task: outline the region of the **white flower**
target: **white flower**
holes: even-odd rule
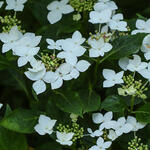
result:
[[[74,143],[71,141],[74,135],[75,134],[71,132],[69,133],[64,133],[66,132],[62,133],[61,133],[57,131],[56,133],[57,137],[57,140],[56,141],[60,143],[62,145],[66,145],[70,146]]]
[[[128,132],[132,131],[133,127],[131,124],[127,123],[126,124],[126,120],[125,117],[122,117],[118,119],[114,127],[114,129],[116,133],[117,136],[120,136],[124,133],[130,133]]]
[[[51,3],[47,6],[47,9],[51,11],[49,12],[47,18],[50,23],[53,24],[59,21],[60,19],[61,21],[62,15],[63,14],[68,14],[74,11],[73,7],[72,6],[67,4],[69,1],[70,0],[63,0],[59,1],[55,1]]]
[[[108,1],[104,0],[106,1],[102,0],[104,1],[100,0],[99,2],[94,5],[94,10],[96,11],[100,11],[98,12],[108,9],[112,11],[117,10],[115,9],[119,9],[118,8],[115,2],[107,0]]]
[[[112,142],[109,141],[105,142],[104,143],[104,139],[100,137],[99,137],[96,144],[98,144],[94,146],[89,149],[90,150],[105,150],[109,148],[111,146]]]
[[[29,63],[30,59],[38,53],[40,49],[41,48],[36,46],[40,43],[42,37],[40,36],[35,36],[35,34],[33,33],[27,33],[19,40],[18,40],[15,46],[16,47],[13,47],[14,54],[18,56],[20,56],[18,60],[18,66],[20,67],[26,65],[28,61]]]
[[[87,130],[91,137],[99,137],[103,135],[103,131],[99,130],[97,130],[93,132],[91,128],[88,128]]]
[[[56,122],[56,120],[52,120],[52,119],[44,115],[40,115],[39,119],[38,123],[39,122],[34,128],[37,133],[41,135],[49,134],[50,136],[53,132],[53,128]]]
[[[4,53],[14,48],[16,44],[17,41],[23,36],[21,32],[17,30],[19,29],[17,28],[19,27],[16,26],[12,27],[12,28],[9,33],[0,33],[0,40],[4,43],[2,48],[2,52]]]
[[[61,40],[61,43],[60,41],[63,50],[65,50],[61,52],[56,56],[59,58],[63,58],[67,61],[66,62],[74,66],[77,62],[77,57],[79,57],[83,55],[85,53],[86,49],[80,45],[83,44],[85,42],[85,38],[82,38],[82,36],[80,32],[78,31],[77,31],[73,33],[72,38],[64,39],[66,40]]]
[[[108,43],[105,43],[103,38],[98,39],[100,40],[92,40],[90,43],[91,47],[92,47],[89,51],[89,56],[91,57],[95,57],[104,56],[105,53],[110,51],[112,49],[112,45]]]
[[[33,81],[35,81],[33,84],[33,88],[37,94],[43,93],[46,89],[46,85],[45,85],[44,81],[43,81],[46,74],[46,69],[44,65],[41,61],[32,60],[31,62],[30,60],[30,63],[33,68],[28,68],[28,71],[25,72],[25,74],[27,77],[28,78]]]
[[[150,81],[150,63],[148,63],[148,68],[141,70],[139,72],[142,76]]]
[[[100,12],[94,11],[92,11],[90,13],[90,17],[89,22],[90,22],[94,24],[104,23],[108,23],[109,22],[111,18],[112,12],[110,9],[107,9]]]
[[[84,72],[89,68],[90,64],[89,62],[84,60],[80,60],[80,62],[79,60],[75,66],[74,65],[70,73],[71,77],[75,79],[77,79],[79,77],[80,73],[80,72]]]
[[[53,49],[56,50],[54,49],[61,50],[62,50],[60,43],[60,40],[57,40],[55,43],[54,40],[50,39],[46,39],[46,40],[49,45],[47,48],[49,49]]]
[[[110,28],[113,30],[124,31],[128,31],[127,28],[127,23],[124,21],[120,21],[123,20],[123,16],[120,12],[120,14],[117,14],[113,16],[109,23]]]
[[[56,69],[55,75],[51,75],[54,76],[55,76],[55,80],[52,82],[51,83],[51,87],[52,89],[56,89],[60,88],[63,84],[63,80],[71,80],[72,78],[70,74],[71,70],[72,70],[72,66],[70,64],[64,63],[65,64],[61,64],[57,70]]]
[[[23,11],[24,7],[24,3],[28,2],[26,1],[28,0],[6,0],[7,5],[5,9],[8,10],[21,11]]]
[[[103,71],[103,75],[106,80],[103,82],[103,87],[111,87],[115,85],[115,84],[119,84],[124,83],[123,79],[122,79],[124,72],[125,71],[118,72],[120,73],[114,73],[116,72],[110,69],[104,69]]]
[[[133,36],[133,34],[142,33],[150,33],[150,19],[149,19],[146,21],[139,19],[136,21],[136,26],[137,30],[132,31],[131,35],[132,34]]]
[[[0,103],[0,110],[3,106],[4,105]]]
[[[112,112],[106,112],[108,113],[104,113],[106,114],[104,115],[100,113],[95,113],[92,115],[92,119],[95,124],[98,124],[108,122],[112,120],[113,116]]]
[[[131,72],[135,72],[135,71],[139,72],[139,71],[144,69],[149,65],[145,62],[141,62],[141,60],[140,56],[136,55],[132,55],[134,56],[134,59],[133,60],[129,59],[129,64],[127,65],[127,69],[131,71]]]
[[[0,9],[4,3],[3,1],[0,1]]]
[[[133,127],[132,131],[138,131],[138,130],[143,128],[147,125],[146,124],[138,122],[137,122],[136,118],[132,117],[133,116],[128,116],[127,119],[127,123],[131,124]]]
[[[113,141],[118,138],[118,136],[114,130],[109,130],[109,133],[107,137],[111,140]]]
[[[120,59],[118,63],[121,68],[126,71],[127,69],[127,67],[129,63],[129,58],[125,57],[124,57]]]
[[[141,50],[144,52],[144,57],[145,55],[146,60],[150,60],[150,34],[146,36],[143,41]]]

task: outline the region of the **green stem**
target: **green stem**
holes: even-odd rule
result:
[[[131,101],[131,113],[133,111],[135,98],[136,97],[132,96]]]

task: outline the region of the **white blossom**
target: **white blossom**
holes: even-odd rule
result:
[[[109,130],[109,133],[107,137],[111,140],[113,141],[117,139],[118,137],[118,136],[114,130]]]
[[[51,83],[51,87],[52,89],[56,89],[60,88],[63,84],[63,80],[71,80],[72,78],[70,74],[71,70],[72,70],[72,66],[70,64],[66,63],[63,64],[62,63],[56,71],[54,75],[51,76],[55,76],[55,80],[52,82]]]
[[[4,3],[3,1],[0,1],[0,9]]]
[[[148,67],[144,69],[139,71],[139,72],[142,76],[150,81],[150,63],[148,63]]]
[[[94,6],[94,10],[96,11],[100,11],[98,12],[108,9],[112,11],[117,10],[115,9],[119,9],[118,8],[115,2],[114,1],[106,0],[99,0],[99,2],[97,2]]]
[[[44,115],[40,115],[39,119],[38,123],[39,122],[34,128],[37,133],[41,135],[49,134],[50,136],[53,132],[53,128],[56,123],[56,120],[52,120],[52,119]]]
[[[74,11],[73,7],[71,5],[67,4],[69,1],[70,0],[62,0],[60,1],[55,1],[51,3],[47,6],[47,8],[50,12],[48,14],[47,18],[50,23],[53,24],[59,21],[60,20],[61,20],[63,14],[68,14]]]
[[[103,87],[111,87],[115,85],[115,84],[119,84],[124,83],[123,79],[122,79],[124,72],[122,71],[118,73],[114,73],[116,72],[110,69],[104,69],[103,71],[103,75],[106,80],[103,82]]]
[[[28,0],[6,0],[7,5],[5,9],[8,10],[21,11],[23,11],[24,7],[24,3],[28,2],[26,1]]]
[[[146,36],[143,41],[141,50],[142,50],[143,53],[144,51],[144,58],[145,56],[146,60],[150,60],[150,34]]]
[[[16,26],[12,27],[12,28],[9,33],[0,33],[0,40],[4,43],[2,48],[2,52],[4,53],[12,49],[16,46],[17,41],[22,38],[23,35],[22,34],[19,30],[18,32],[18,28],[19,27]]]
[[[49,49],[53,49],[56,50],[54,49],[58,50],[62,50],[60,42],[60,40],[57,40],[55,43],[53,39],[46,39],[46,40],[49,45],[47,48]]]
[[[128,57],[124,57],[120,59],[118,63],[121,68],[126,71],[127,71],[127,67],[129,63],[129,58]]]
[[[103,38],[98,39],[100,40],[91,40],[90,43],[91,47],[92,47],[89,51],[89,56],[91,57],[95,57],[104,56],[105,53],[110,51],[112,49],[112,45],[108,43],[105,43],[105,42]]]
[[[91,127],[90,129],[89,127],[87,130],[91,137],[99,137],[103,135],[103,131],[101,130],[92,131]]]
[[[44,82],[44,78],[46,74],[46,69],[44,65],[41,61],[32,60],[31,62],[30,60],[30,63],[32,67],[33,68],[28,68],[28,71],[25,72],[25,74],[27,77],[28,78],[33,81],[35,81],[33,84],[33,88],[37,94],[43,93],[46,89],[46,84]]]
[[[33,33],[27,33],[25,34],[24,34],[22,38],[19,40],[17,42],[15,46],[14,48],[13,46],[13,51],[15,55],[19,56],[18,62],[18,66],[20,67],[26,65],[28,61],[29,63],[31,59],[34,56],[39,52],[40,48],[41,47],[36,46],[40,43],[42,37],[40,36],[35,36],[35,34]]]
[[[111,18],[112,12],[110,9],[107,9],[100,12],[96,11],[91,11],[90,13],[90,17],[89,22],[93,23],[94,24],[108,23],[109,22]]]
[[[100,113],[95,113],[92,115],[92,119],[95,124],[98,124],[108,122],[112,120],[113,116],[112,112],[108,112],[104,115]]]
[[[136,72],[134,71],[140,72],[138,71],[142,70],[146,68],[148,64],[145,62],[141,62],[141,60],[140,56],[136,55],[133,55],[134,59],[132,60],[133,59],[129,59],[129,64],[127,65],[127,69],[131,71],[132,72]]]
[[[109,148],[111,146],[112,142],[110,141],[104,142],[104,139],[101,137],[99,137],[96,143],[97,144],[93,146],[88,150],[105,150]]]
[[[127,123],[126,124],[126,120],[125,117],[122,117],[118,119],[115,124],[114,129],[116,133],[117,136],[120,136],[124,133],[130,133],[128,132],[132,131],[133,127],[131,124]]]
[[[80,62],[79,60],[75,66],[74,65],[70,73],[71,77],[75,79],[77,79],[79,77],[80,73],[80,72],[84,72],[89,68],[90,64],[88,61],[84,60],[80,60]]]
[[[131,34],[144,33],[150,33],[150,19],[149,19],[146,21],[139,19],[137,19],[136,24],[136,26],[137,30],[133,30]]]
[[[127,123],[131,124],[133,126],[132,131],[138,131],[138,130],[143,128],[147,125],[146,124],[138,122],[137,121],[135,117],[129,116],[127,118]]]
[[[127,23],[124,21],[120,21],[123,20],[123,16],[120,12],[119,14],[115,14],[112,18],[109,23],[110,28],[113,30],[124,31],[128,31],[127,28]]]
[[[64,39],[66,40],[61,40],[61,43],[60,41],[63,50],[65,50],[61,52],[56,56],[59,58],[63,58],[67,61],[66,62],[74,66],[77,62],[77,57],[79,57],[83,55],[85,53],[86,49],[82,46],[80,45],[83,44],[85,41],[85,37],[84,39],[79,31],[77,31],[73,33],[72,38]]]
[[[60,143],[62,145],[66,145],[70,146],[74,143],[71,141],[74,135],[74,133],[70,132],[71,133],[67,133],[65,132],[61,133],[57,131],[56,133],[57,137],[57,140],[56,141]]]

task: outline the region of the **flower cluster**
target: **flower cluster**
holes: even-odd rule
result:
[[[112,142],[113,141],[117,139],[120,136],[125,133],[130,133],[128,132],[134,131],[134,132],[139,130],[140,129],[144,128],[146,124],[141,123],[137,122],[136,118],[132,117],[133,116],[128,116],[126,120],[125,117],[121,117],[116,121],[117,120],[112,120],[113,118],[113,114],[112,112],[108,112],[104,115],[100,113],[95,113],[92,115],[92,119],[94,123],[99,125],[99,129],[95,131],[92,131],[92,129],[88,128],[88,132],[89,132],[91,137],[98,137],[97,141],[95,146],[93,146],[88,150],[96,150],[107,149],[111,146]]]
[[[27,69],[29,70],[25,72],[25,74],[30,80],[34,81],[33,86],[33,88],[38,95],[46,90],[46,86],[45,82],[51,84],[53,90],[61,87],[63,83],[63,80],[68,80],[75,79],[79,77],[80,72],[84,72],[89,68],[90,64],[90,63],[85,60],[79,60],[78,62],[78,57],[82,56],[85,53],[86,49],[82,46],[81,45],[85,40],[82,36],[79,31],[77,31],[73,34],[72,38],[70,38],[63,40],[59,40],[55,43],[52,39],[47,39],[48,45],[49,43],[48,49],[54,50],[56,49],[60,51],[57,56],[57,57],[53,54],[49,57],[48,54],[41,54],[41,56],[37,55],[40,49],[41,48],[37,46],[40,42],[42,37],[41,36],[37,36],[36,37],[34,33],[27,33],[23,34],[19,31],[18,30],[17,26],[14,26],[10,31],[9,33],[1,33],[0,36],[0,40],[4,43],[2,48],[2,52],[4,53],[12,49],[14,55],[19,56],[18,62],[18,66],[21,67],[25,65],[29,62],[32,67]],[[35,56],[40,56],[41,60],[36,59]]]

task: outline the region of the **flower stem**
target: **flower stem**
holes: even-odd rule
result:
[[[131,113],[133,111],[135,98],[136,97],[132,96],[131,101]]]

